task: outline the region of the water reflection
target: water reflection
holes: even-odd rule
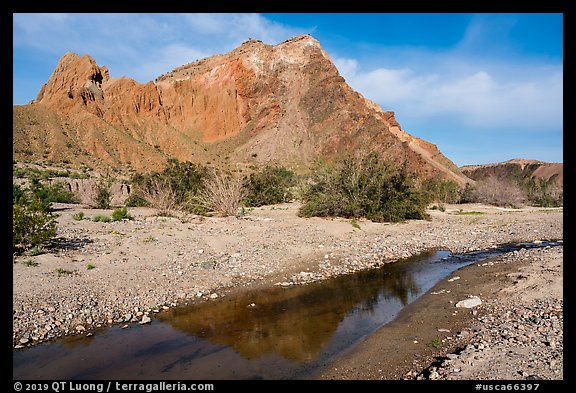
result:
[[[276,379],[302,378],[336,357],[366,336],[395,318],[404,306],[412,302],[440,280],[459,268],[492,255],[512,250],[507,249],[473,253],[466,258],[449,257],[449,252],[432,251],[376,269],[348,275],[304,286],[253,291],[159,314],[151,325],[131,325],[130,329],[111,328],[98,331],[91,337],[77,336],[13,352],[13,378],[18,379]]]
[[[410,266],[417,259],[413,258],[382,268],[339,277],[324,282],[290,288],[278,288],[256,291],[188,307],[174,310],[158,317],[178,329],[216,344],[229,346],[247,359],[255,359],[270,354],[274,354],[295,362],[306,362],[316,358],[331,339],[343,319],[355,310],[357,319],[365,313],[373,313],[377,305],[384,300],[397,299],[403,307],[411,298],[421,292],[422,288],[415,279],[418,266]],[[430,252],[419,256],[418,260],[432,258],[437,252]]]

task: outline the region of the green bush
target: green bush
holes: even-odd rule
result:
[[[164,212],[168,212],[175,209],[180,209],[196,213],[203,208],[197,203],[200,192],[204,189],[204,181],[207,176],[207,171],[205,167],[188,162],[180,162],[174,159],[170,159],[166,168],[161,172],[154,172],[147,174],[137,174],[131,179],[135,189],[131,195],[131,203],[139,203],[142,199],[146,201],[148,206],[159,209]]]
[[[542,207],[558,207],[563,205],[563,192],[559,187],[554,185],[544,178],[528,178],[523,181],[522,185],[527,195],[527,199],[532,205]]]
[[[112,214],[111,217],[113,221],[120,221],[124,219],[126,219],[131,220],[132,218],[129,214],[126,207],[122,207],[124,208],[115,209]]]
[[[41,245],[56,235],[56,222],[57,216],[50,212],[50,205],[47,207],[38,199],[34,197],[27,201],[25,198],[21,198],[17,201],[13,203],[13,251],[24,251],[33,247]]]
[[[111,207],[111,203],[112,195],[110,189],[111,179],[101,179],[96,186],[94,194],[92,198],[93,200],[93,206],[98,209],[108,209]]]
[[[244,204],[248,207],[256,207],[264,205],[271,205],[290,201],[293,197],[290,187],[295,186],[294,173],[284,167],[266,166],[259,171],[251,174],[244,184],[245,191],[246,195],[244,199]]]
[[[13,184],[13,203],[21,199],[25,194],[25,188],[17,184]]]
[[[428,219],[425,210],[428,200],[425,194],[415,187],[415,175],[408,172],[405,164],[399,167],[390,162],[383,161],[376,154],[372,153],[361,158],[356,158],[348,156],[331,164],[318,164],[312,179],[312,183],[304,193],[304,204],[299,211],[299,215],[306,217],[317,216],[338,216],[348,218],[358,218],[363,217],[378,222],[397,222],[409,219]]]
[[[74,214],[73,214],[72,218],[77,221],[80,221],[84,219],[85,215],[85,213],[83,212],[79,212]]]
[[[30,182],[26,190],[34,197],[41,201],[44,211],[49,211],[48,206],[52,203],[79,203],[78,197],[71,191],[67,189],[65,183],[58,181],[51,185],[41,183],[39,178],[35,177],[29,180]]]
[[[426,179],[422,184],[422,189],[427,195],[430,201],[442,203],[458,203],[460,200],[461,192],[460,188],[457,183],[451,180],[430,179]]]
[[[95,216],[94,216],[92,220],[95,222],[109,222],[113,219],[109,216],[104,214],[99,214]]]
[[[136,192],[132,192],[129,197],[128,197],[124,203],[127,207],[145,207],[149,206],[149,202]]]

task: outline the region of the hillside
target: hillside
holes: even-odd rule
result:
[[[480,165],[469,165],[460,167],[461,171],[467,176],[472,179],[478,181],[490,176],[507,177],[518,177],[523,179],[534,178],[546,179],[548,183],[563,188],[563,163],[553,163],[534,160],[522,159],[516,158],[504,162]]]
[[[273,46],[251,39],[227,54],[217,55],[179,67],[143,85],[127,77],[113,78],[105,66],[100,66],[88,55],[65,54],[35,100],[25,106],[13,106],[13,154],[16,161],[47,161],[68,163],[74,167],[82,163],[95,168],[111,167],[118,172],[143,172],[161,169],[169,158],[216,166],[249,166],[273,162],[287,166],[297,171],[306,171],[318,157],[329,159],[347,152],[377,151],[384,158],[399,162],[407,161],[408,167],[426,177],[435,176],[453,180],[462,185],[470,181],[434,144],[412,136],[403,130],[392,112],[387,112],[352,89],[344,80],[319,42],[309,35],[302,35]]]

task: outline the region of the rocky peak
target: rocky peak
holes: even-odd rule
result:
[[[61,58],[47,83],[43,85],[35,101],[33,102],[55,107],[63,111],[68,111],[72,110],[78,106],[88,107],[92,110],[99,112],[99,108],[94,103],[103,102],[103,94],[102,85],[104,81],[108,79],[108,72],[107,68],[98,66],[93,58],[86,54],[81,57],[74,53],[68,52]]]
[[[392,112],[387,112],[351,88],[340,75],[335,65],[316,39],[306,33],[272,46],[251,38],[227,54],[220,54],[186,64],[156,78],[154,83],[142,84],[128,78],[110,78],[107,67],[99,67],[91,56],[66,53],[33,103],[64,117],[81,140],[63,144],[77,146],[109,163],[128,162],[139,170],[144,170],[170,157],[204,163],[218,159],[249,166],[274,162],[295,168],[307,168],[319,157],[330,159],[350,151],[374,151],[389,159],[399,162],[407,161],[410,168],[430,176],[438,175],[454,179],[460,184],[471,181],[432,144],[414,137],[403,130]],[[27,147],[16,148],[24,151],[30,144],[23,133],[20,139]]]

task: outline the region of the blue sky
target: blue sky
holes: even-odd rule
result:
[[[250,37],[273,45],[296,35],[308,33],[318,39],[348,83],[366,97],[376,102],[385,110],[394,111],[403,129],[411,134],[436,144],[446,156],[458,165],[498,162],[514,158],[524,158],[563,163],[563,15],[558,13],[482,14],[453,13],[441,14],[347,13],[203,14],[86,14],[27,14],[13,14],[13,104],[25,104],[35,98],[42,84],[47,81],[61,56],[68,51],[91,55],[100,66],[107,66],[112,77],[127,76],[141,82],[147,82],[174,68],[214,54],[228,52]]]

